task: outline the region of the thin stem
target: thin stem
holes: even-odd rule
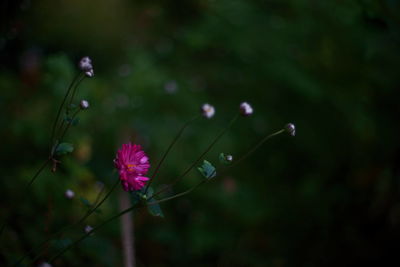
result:
[[[149,206],[157,204],[183,196],[191,192],[207,181],[209,181],[209,179],[205,179],[190,189],[183,192],[170,197],[149,203],[146,205],[135,206],[135,205],[130,207],[111,217],[97,226],[93,228],[90,232],[86,233],[78,239],[76,240],[72,243],[64,248],[49,260],[49,263],[51,263],[56,259],[61,256],[67,251],[71,248],[75,246],[91,234],[93,233],[108,223],[133,210],[140,207]]]
[[[184,171],[182,175],[178,177],[170,184],[162,189],[158,192],[153,195],[152,198],[168,190],[172,187],[180,180],[186,176],[211,149],[218,141],[232,126],[237,119],[239,115],[236,115],[230,122],[227,127],[220,132],[217,136],[206,149],[188,168]]]
[[[90,210],[78,221],[61,229],[53,234],[44,241],[36,248],[31,249],[30,251],[21,257],[18,261],[14,266],[18,266],[27,256],[38,250],[40,251],[48,242],[60,235],[65,231],[81,224],[102,205],[111,194],[117,186],[119,184],[119,180],[117,179],[115,184],[113,186],[107,193],[104,197],[94,208]],[[33,262],[39,258],[41,254],[39,252],[33,259],[31,262]]]
[[[157,201],[151,202],[147,205],[153,205],[167,201],[183,196],[190,193],[191,192],[196,189],[203,184],[209,181],[209,179],[204,178],[201,182],[197,184],[193,187],[185,191],[163,199]],[[149,200],[153,198],[152,196]]]
[[[84,79],[87,76],[82,76],[78,81],[73,88],[72,93],[72,95],[70,99],[69,103],[67,107],[70,107],[73,101],[75,93],[77,89],[80,84]],[[65,119],[62,119],[61,124],[59,128],[60,131],[62,131],[63,125],[64,127]],[[68,112],[68,109],[67,110]]]
[[[72,103],[74,99],[75,95],[76,92],[78,87],[82,81],[87,77],[85,75],[81,77],[74,88],[73,89],[71,97],[68,105],[70,106]]]
[[[233,167],[235,166],[247,158],[253,153],[265,142],[271,138],[284,132],[285,132],[285,129],[282,129],[278,131],[273,133],[266,136],[245,154],[237,160],[229,167]]]
[[[46,160],[41,166],[35,174],[31,179],[27,185],[25,189],[25,191],[29,189],[29,188],[35,181],[39,175],[49,163],[51,160],[50,158]]]
[[[148,189],[153,181],[158,172],[159,169],[167,156],[174,145],[180,137],[186,128],[187,126],[200,117],[200,115],[198,115],[186,122],[179,131],[172,141],[162,157],[155,169],[146,187],[145,194],[147,193]]]
[[[28,183],[24,190],[24,192],[23,196],[24,196],[28,195],[26,194],[29,188],[37,178],[39,175],[49,163],[50,161],[50,159],[47,159],[41,166],[34,175]],[[0,236],[1,236],[5,228],[7,223],[7,219],[5,219],[0,228]]]
[[[55,137],[56,127],[58,123],[61,112],[64,105],[73,86],[76,81],[81,75],[81,73],[77,73],[79,74],[75,76],[73,80],[69,86],[61,104],[58,110],[56,118],[53,124],[51,137],[50,142],[51,149],[53,145],[55,140],[54,139]]]
[[[70,120],[66,126],[66,127],[62,133],[59,139],[61,141],[58,143],[61,143],[65,136],[70,126],[72,125],[73,121],[78,113],[82,110],[80,109],[78,109],[72,116]],[[57,147],[55,150],[56,152]]]

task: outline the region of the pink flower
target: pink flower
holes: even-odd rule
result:
[[[119,170],[119,177],[124,190],[127,191],[134,191],[139,190],[144,187],[145,183],[150,179],[145,176],[149,168],[150,168],[149,159],[139,145],[129,143],[127,144],[123,144],[121,149],[119,149],[114,160],[115,167]]]

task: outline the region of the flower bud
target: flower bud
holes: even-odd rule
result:
[[[296,132],[295,125],[293,123],[289,123],[285,125],[285,129],[287,133],[289,133],[291,136],[295,136]]]
[[[85,72],[85,76],[89,78],[95,77],[94,76],[94,71],[95,70],[91,69],[90,70]]]
[[[39,264],[38,267],[52,267],[52,265],[47,262],[43,262]]]
[[[89,226],[91,225],[86,225],[84,229],[85,233],[89,233],[93,231],[93,227]]]
[[[240,113],[244,116],[250,116],[253,112],[253,108],[246,102],[244,102],[240,104]]]
[[[93,69],[92,62],[90,58],[86,56],[81,59],[79,63],[79,67],[82,71],[87,72]]]
[[[232,163],[233,161],[233,156],[229,154],[220,153],[219,158],[220,162],[226,165],[228,165]]]
[[[211,105],[207,103],[206,103],[202,105],[201,110],[203,116],[209,119],[213,117],[215,113],[215,108]]]
[[[75,194],[72,190],[68,189],[69,190],[66,190],[64,194],[67,199],[71,199],[74,198]]]
[[[80,104],[80,108],[83,110],[90,108],[88,107],[90,106],[88,101],[86,100],[81,100]]]

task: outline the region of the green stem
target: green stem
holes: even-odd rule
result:
[[[58,123],[61,113],[63,107],[73,86],[78,78],[80,77],[82,73],[79,73],[79,74],[75,76],[73,80],[69,86],[61,104],[58,110],[56,118],[53,124],[51,137],[50,142],[51,150],[55,140],[54,139],[55,137],[56,127]]]
[[[76,92],[78,87],[82,81],[87,77],[85,75],[81,77],[74,88],[73,89],[71,97],[68,105],[70,106],[72,103],[74,99],[75,95]]]
[[[135,206],[130,207],[111,217],[97,226],[93,228],[93,230],[85,234],[76,240],[71,244],[67,246],[59,252],[49,260],[49,263],[51,263],[59,257],[61,256],[67,251],[82,241],[91,234],[110,222],[131,211],[135,209],[140,207],[149,206],[157,204],[171,200],[185,195],[191,192],[207,181],[210,181],[207,179],[205,179],[190,189],[183,192],[170,197],[149,203],[147,205]]]
[[[284,132],[285,132],[285,129],[282,129],[278,131],[273,133],[266,136],[245,154],[237,160],[236,159],[235,163],[230,166],[230,167],[234,167],[235,166],[247,158],[253,153],[265,142],[271,138]]]
[[[33,253],[38,250],[40,251],[47,243],[53,239],[60,235],[64,232],[72,228],[81,224],[92,214],[102,205],[111,194],[120,182],[118,178],[113,186],[107,193],[101,201],[92,209],[87,212],[80,220],[73,224],[66,226],[50,236],[37,247],[32,249],[21,258],[18,261],[14,266],[18,266],[27,256]],[[31,260],[32,263],[39,258],[41,254],[40,255],[40,252]]]
[[[49,163],[50,162],[50,158],[46,160],[41,166],[30,180],[24,190],[23,196],[26,196],[29,188],[37,178],[39,175]],[[5,228],[7,223],[7,219],[5,219],[0,228],[0,236],[1,236]]]
[[[81,110],[82,109],[78,109],[73,115],[71,118],[71,119],[68,123],[66,127],[61,135],[59,140],[61,141],[58,143],[61,143],[65,136],[69,128],[72,124],[72,123],[76,116]]]
[[[96,231],[108,223],[133,210],[136,208],[142,207],[144,206],[133,206],[113,216],[94,228],[91,232],[85,234],[63,249],[50,259],[50,263],[62,255],[71,248],[75,246],[83,240],[88,236]],[[148,203],[147,206],[153,205],[168,201],[188,194],[203,184],[209,181],[211,179],[205,179],[193,187],[185,191],[166,198]],[[248,157],[266,141],[274,136],[278,135],[284,132],[286,129],[282,129],[265,137],[237,161],[235,165]],[[225,130],[220,133],[217,137],[200,157],[196,161],[188,170],[190,171],[197,161],[203,157],[212,147],[218,140],[232,125],[235,120],[236,120],[237,116],[236,116]],[[155,196],[159,194],[164,190],[160,190],[160,191],[152,196],[148,201],[155,197]],[[183,174],[186,175],[188,171]],[[229,167],[233,167],[233,165]],[[209,175],[212,176],[213,174]],[[174,180],[177,181],[178,179]]]
[[[153,195],[150,199],[155,197],[168,190],[174,186],[177,182],[185,177],[198,163],[211,149],[218,141],[232,126],[237,119],[239,115],[236,115],[230,122],[227,127],[224,128],[211,143],[201,155],[184,171],[182,175],[177,178],[170,184],[162,189],[158,192]]]
[[[187,126],[200,117],[200,115],[198,115],[186,122],[179,131],[172,141],[156,167],[155,170],[150,178],[148,185],[146,187],[145,194],[147,193],[148,189],[153,181],[158,172],[159,169],[167,156],[174,145],[180,137],[186,128]]]

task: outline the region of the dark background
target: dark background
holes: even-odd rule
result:
[[[223,152],[239,157],[265,135],[280,129],[288,122],[293,122],[298,130],[295,138],[283,134],[267,142],[245,162],[185,197],[163,204],[164,219],[150,216],[144,211],[135,212],[135,241],[137,266],[394,266],[399,264],[400,196],[399,86],[400,2],[393,0],[326,1],[306,0],[194,0],[156,1],[102,0],[92,1],[70,0],[2,1],[1,5],[0,70],[0,139],[1,143],[0,216],[12,220],[1,240],[0,262],[10,264],[54,231],[79,219],[85,211],[79,197],[94,201],[99,191],[99,181],[110,188],[115,178],[112,161],[119,146],[128,140],[142,144],[151,159],[153,168],[183,123],[198,113],[200,106],[207,101],[216,107],[216,116],[211,120],[199,120],[188,129],[167,159],[154,183],[156,187],[173,180],[199,155],[236,113],[240,102],[247,101],[254,106],[254,116],[240,119],[206,157],[218,167],[218,153]],[[66,137],[76,147],[72,155],[64,157],[57,173],[53,174],[47,168],[27,194],[22,189],[47,156],[52,122],[68,85],[78,71],[77,63],[82,56],[91,56],[96,77],[83,81],[77,96],[88,100],[92,106],[80,118],[80,122]],[[57,260],[54,266],[122,266],[120,222],[114,221]],[[118,211],[118,193],[114,193],[99,213],[92,216],[88,223],[94,226]],[[195,184],[202,177],[194,170],[173,191],[179,192]],[[54,240],[47,248],[38,262],[45,261],[59,249],[60,243]],[[82,228],[68,231],[64,239],[74,239],[83,233]],[[67,188],[73,189],[77,196],[71,201],[63,196]]]

